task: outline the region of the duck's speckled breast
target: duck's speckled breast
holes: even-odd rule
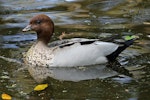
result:
[[[52,52],[54,50],[52,50],[45,45],[42,45],[44,44],[37,42],[39,43],[34,44],[27,52],[25,56],[24,63],[25,61],[25,64],[32,66],[50,66],[52,64],[53,60],[53,56],[54,56]]]

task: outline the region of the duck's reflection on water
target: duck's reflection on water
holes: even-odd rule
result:
[[[102,79],[115,76],[119,75],[121,72],[121,74],[130,75],[128,70],[122,67],[121,68],[119,63],[112,64],[112,62],[110,65],[110,63],[106,65],[97,65],[82,67],[50,67],[52,68],[48,67],[36,67],[38,66],[34,67],[30,66],[29,65],[28,70],[31,75],[35,80],[36,82],[40,83],[46,80],[48,77],[53,78],[58,80],[67,81],[79,81],[83,80],[98,79]]]
[[[118,77],[118,75],[123,74],[128,75],[129,73],[130,72],[123,67],[117,62],[113,62],[115,63],[109,63],[106,65],[98,65],[82,67],[50,67],[52,68],[46,67],[38,67],[34,68],[33,66],[27,67],[30,69],[28,69],[30,73],[37,83],[47,83],[49,86],[45,90],[41,91],[30,91],[30,93],[28,95],[28,100],[32,100],[39,99],[47,100],[49,99],[54,100],[54,98],[68,98],[72,99],[73,98],[77,98],[81,93],[83,97],[84,96],[86,95],[88,97],[91,92],[88,92],[94,90],[96,93],[96,88],[100,90],[100,91],[103,89],[108,89],[109,86],[109,92],[105,94],[107,95],[111,95],[112,93],[111,91],[115,90],[119,91],[120,94],[118,95],[122,95],[122,93],[126,96],[127,95],[129,95],[128,92],[125,92],[123,87],[121,85],[117,85],[113,83],[113,81],[119,83],[125,82],[126,83],[131,82],[132,78],[131,80],[127,78],[122,78]],[[105,81],[104,82],[105,78],[108,78],[111,77],[112,81],[109,81],[109,79]],[[75,96],[70,95],[70,94],[77,92],[73,95]],[[67,95],[68,93],[69,95],[69,96]],[[82,93],[81,91],[82,89]]]

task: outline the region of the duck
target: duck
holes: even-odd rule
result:
[[[87,66],[94,65],[103,64],[114,61],[118,57],[120,53],[126,49],[128,47],[133,44],[134,40],[133,39],[125,41],[121,46],[118,44],[111,42],[105,42],[101,41],[98,39],[75,38],[69,39],[60,40],[52,42],[51,44],[56,44],[52,46],[49,45],[49,41],[50,41],[54,33],[54,24],[51,18],[48,16],[44,14],[38,14],[40,15],[33,16],[30,21],[28,25],[22,30],[24,32],[35,31],[37,35],[37,39],[36,41],[30,48],[26,53],[24,59],[24,63],[31,66],[41,66],[46,68],[55,67],[70,67],[83,66]]]

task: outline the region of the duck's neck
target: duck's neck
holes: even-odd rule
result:
[[[37,32],[37,42],[40,42],[46,45],[48,44],[51,38],[52,34],[53,33],[45,32]]]
[[[46,46],[47,46],[47,43],[43,42],[45,41],[37,40],[35,44],[35,45]]]

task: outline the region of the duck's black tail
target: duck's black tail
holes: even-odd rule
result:
[[[132,40],[129,40],[125,42],[124,42],[123,46],[119,46],[116,51],[115,51],[109,55],[106,56],[109,61],[115,61],[115,60],[121,52],[131,45],[133,44],[134,40],[135,39],[130,39]]]

